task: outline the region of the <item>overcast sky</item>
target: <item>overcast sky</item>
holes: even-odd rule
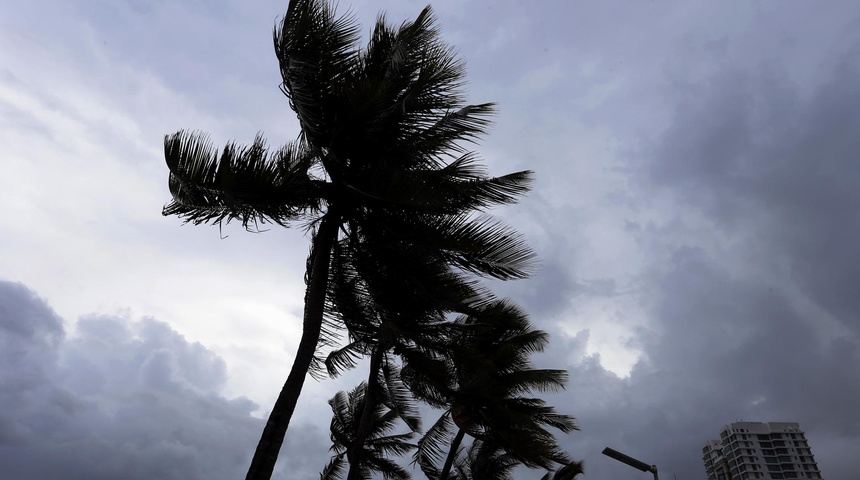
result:
[[[500,114],[490,135],[477,148],[494,174],[532,168],[538,179],[535,190],[519,205],[493,211],[524,232],[541,257],[543,269],[531,279],[493,286],[527,308],[536,325],[552,333],[552,346],[536,361],[543,366],[570,369],[571,381],[566,392],[547,398],[563,412],[575,415],[581,430],[561,439],[574,457],[585,460],[587,480],[650,477],[599,454],[606,445],[658,466],[665,479],[704,479],[700,448],[726,424],[738,421],[800,421],[826,480],[854,480],[860,439],[860,5],[847,1],[623,2],[444,0],[433,4],[445,37],[468,63],[470,100],[499,102]],[[0,470],[17,479],[235,479],[243,475],[267,414],[290,366],[299,334],[308,239],[300,229],[247,234],[241,228],[193,227],[159,214],[169,198],[162,137],[183,127],[209,132],[215,142],[249,141],[261,130],[275,146],[298,136],[297,121],[278,87],[280,80],[270,34],[287,1],[16,1],[0,3],[0,209],[6,216],[0,227]],[[361,370],[341,381],[308,381],[279,463],[279,478],[314,478],[328,459],[328,398],[365,374]],[[423,1],[341,1],[340,11],[352,10],[368,33],[380,9],[395,23],[417,16]],[[520,479],[540,478],[540,472],[523,472]]]

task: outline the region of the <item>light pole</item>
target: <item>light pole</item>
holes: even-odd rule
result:
[[[608,447],[607,447],[601,452],[605,455],[618,461],[633,467],[644,472],[650,472],[654,475],[654,480],[659,480],[658,476],[657,465],[649,465],[644,462],[640,461]]]

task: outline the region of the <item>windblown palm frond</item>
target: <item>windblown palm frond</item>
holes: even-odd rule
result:
[[[357,65],[357,49],[355,45],[359,37],[359,30],[353,15],[336,17],[334,10],[327,2],[316,0],[291,0],[282,22],[273,32],[273,39],[283,81],[282,90],[290,100],[290,105],[299,118],[303,136],[314,146],[327,144],[339,127],[339,119],[333,114],[338,111],[347,93],[344,88],[345,78],[353,76]]]
[[[422,427],[420,414],[415,401],[408,389],[404,385],[400,376],[400,370],[387,356],[382,369],[380,382],[382,390],[383,403],[401,419],[412,432],[420,432]]]
[[[406,208],[425,214],[441,214],[454,215],[475,210],[484,210],[492,206],[514,202],[531,188],[532,174],[529,170],[496,177],[489,177],[485,171],[472,170],[475,159],[475,153],[467,153],[445,166],[437,169],[406,170],[391,169],[382,174],[376,172],[367,178],[360,178],[355,183],[355,188],[360,191],[374,192],[376,197],[367,198],[369,202],[378,201],[384,202],[389,206]]]
[[[220,223],[238,220],[246,227],[255,222],[287,225],[290,221],[304,217],[310,211],[319,210],[320,194],[318,185],[310,177],[308,171],[315,162],[314,157],[298,145],[290,144],[270,155],[262,137],[258,135],[250,146],[242,147],[229,143],[218,157],[207,136],[193,132],[181,131],[165,137],[165,158],[170,171],[169,186],[173,199],[163,210],[163,215],[176,215],[192,223]]]
[[[475,439],[465,454],[456,459],[449,480],[512,480],[511,472],[520,462],[514,456],[506,452],[496,444],[491,441],[484,441]]]
[[[398,30],[390,26],[380,17],[368,46],[363,51],[358,48],[354,17],[349,15],[336,18],[331,8],[321,2],[312,0],[294,0],[274,36],[276,53],[280,62],[284,90],[299,118],[303,133],[311,145],[324,151],[323,161],[336,184],[348,170],[350,178],[391,170],[436,169],[447,163],[444,159],[452,150],[463,151],[460,142],[473,140],[486,130],[492,110],[491,104],[462,106],[465,70],[451,48],[440,40],[434,17],[428,6],[414,22],[406,22]]]
[[[422,471],[429,479],[433,480],[438,479],[441,470],[436,466],[443,463],[451,447],[451,443],[455,433],[456,427],[451,419],[451,412],[446,410],[418,441],[416,451],[413,457],[413,464],[418,464]]]

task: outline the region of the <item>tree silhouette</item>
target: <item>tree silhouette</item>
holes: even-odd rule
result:
[[[469,311],[479,296],[469,275],[484,275],[502,279],[525,277],[533,255],[517,233],[490,218],[474,214],[495,205],[515,202],[529,187],[531,176],[527,171],[492,178],[462,145],[484,132],[493,111],[492,104],[465,105],[463,96],[464,70],[451,48],[441,41],[428,7],[414,20],[394,29],[381,16],[365,50],[357,47],[358,29],[352,16],[337,16],[324,0],[291,0],[282,22],[275,28],[274,41],[285,93],[302,129],[297,140],[271,152],[260,134],[247,147],[230,143],[218,154],[205,134],[183,130],[165,137],[165,158],[170,171],[169,186],[173,199],[162,211],[193,223],[223,224],[235,220],[250,230],[264,223],[307,225],[311,232],[311,251],[307,263],[302,335],[291,371],[269,416],[246,479],[269,479],[305,380],[322,338],[338,329],[337,315],[324,315],[335,300],[327,297],[334,258],[367,252],[351,264],[384,270],[392,264],[372,251],[385,245],[404,256],[415,253],[417,259],[429,259],[426,270],[398,271],[406,291],[436,301],[438,311]],[[447,296],[439,293],[448,285]]]
[[[387,375],[391,383],[383,382],[386,386],[385,398],[375,402],[370,410],[370,430],[359,443],[354,435],[368,405],[367,384],[363,382],[348,393],[339,392],[329,402],[333,412],[330,430],[333,444],[331,449],[336,453],[320,475],[321,480],[334,480],[343,478],[343,470],[348,462],[356,478],[369,479],[374,472],[381,473],[385,479],[399,480],[412,478],[408,471],[389,457],[394,456],[401,456],[416,448],[409,441],[420,427],[420,419],[417,409],[402,393],[403,386],[396,381],[396,373]],[[391,434],[399,421],[403,421],[411,429],[409,433]],[[389,394],[388,390],[396,390]]]
[[[507,301],[495,301],[472,316],[462,316],[457,321],[462,327],[460,333],[450,337],[449,372],[433,377],[421,376],[421,383],[436,383],[436,387],[431,390],[416,388],[418,397],[437,407],[447,408],[443,414],[418,443],[415,461],[430,478],[448,479],[466,434],[479,441],[486,452],[503,451],[506,459],[512,459],[529,467],[551,469],[557,464],[567,464],[572,461],[559,447],[548,427],[567,433],[576,429],[572,417],[558,413],[541,399],[529,397],[529,393],[551,391],[563,388],[567,372],[560,370],[534,369],[528,356],[544,349],[548,339],[547,333],[532,328],[524,312]],[[415,385],[412,379],[414,372],[411,368],[404,368],[404,379],[408,385]],[[437,466],[441,459],[446,459],[440,471]],[[443,453],[447,446],[448,455]]]
[[[445,319],[446,312],[473,309],[490,298],[487,293],[474,288],[469,284],[456,281],[445,261],[433,252],[426,256],[412,248],[407,251],[396,247],[395,242],[373,242],[371,252],[356,251],[346,255],[337,255],[332,264],[333,280],[330,284],[331,314],[347,327],[350,343],[329,353],[324,362],[328,374],[335,377],[344,369],[354,367],[357,359],[363,356],[371,356],[367,384],[367,399],[362,419],[357,425],[352,449],[358,449],[370,430],[370,413],[380,397],[377,393],[382,377],[379,372],[393,367],[391,352],[403,363],[415,362],[417,357],[426,357],[429,348],[435,357],[440,355],[438,340],[449,335],[451,322]],[[356,465],[351,461],[349,480],[356,478]],[[374,256],[385,261],[372,262]]]

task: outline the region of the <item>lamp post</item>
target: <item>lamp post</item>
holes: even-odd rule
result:
[[[633,467],[644,472],[650,472],[654,475],[654,480],[659,480],[658,476],[657,465],[649,465],[644,462],[640,461],[608,447],[607,447],[601,452],[605,455],[618,461]]]

